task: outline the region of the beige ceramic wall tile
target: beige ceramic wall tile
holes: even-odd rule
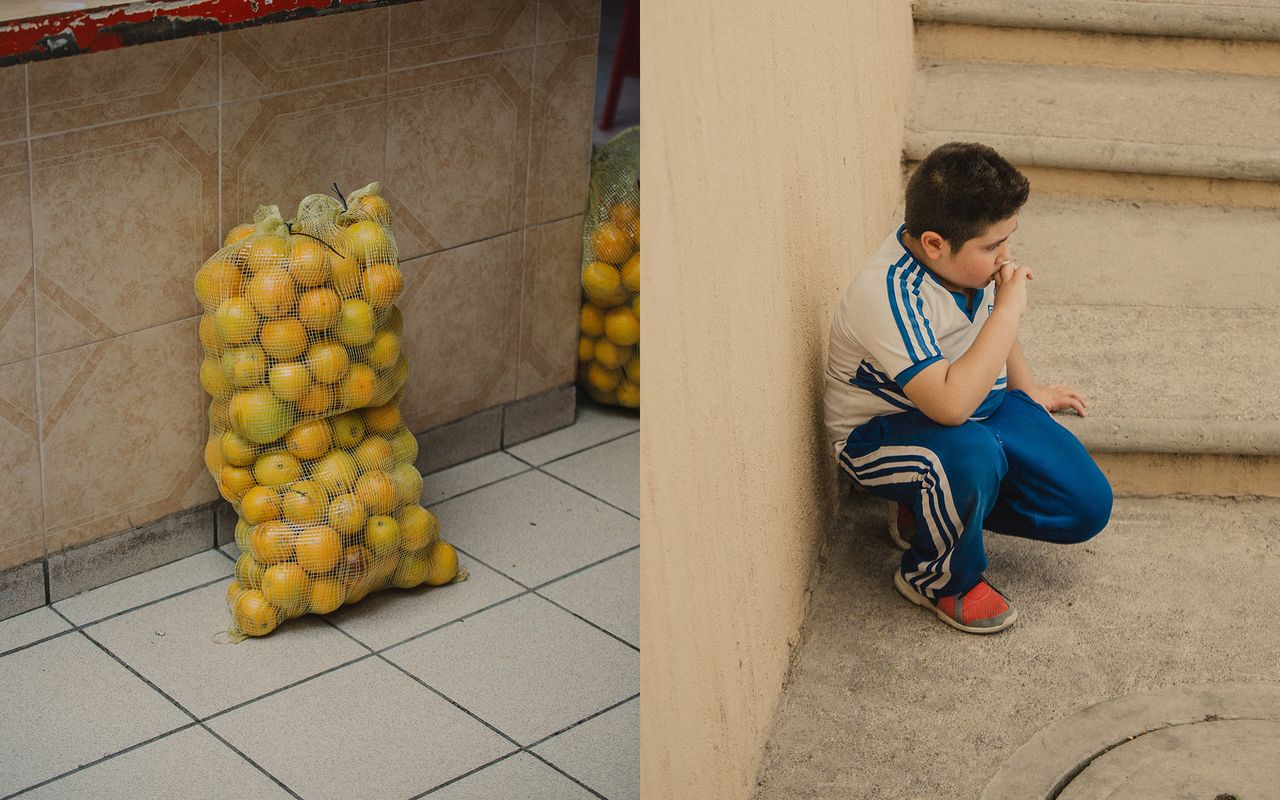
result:
[[[331,184],[336,182],[344,195],[373,181],[383,180],[386,108],[385,81],[382,77],[226,105],[223,110],[223,232],[237,224],[251,221],[258,205],[277,205],[286,221],[295,216],[299,202],[308,194],[332,192]]]
[[[596,73],[596,44],[592,37],[536,47],[535,84],[533,95],[533,129],[530,153],[528,224],[547,222],[583,212],[588,191]]]
[[[248,99],[265,95],[298,90],[365,77],[385,74],[387,65],[388,16],[385,7],[249,28],[223,33],[223,102]]]
[[[45,554],[42,520],[39,443],[37,438],[36,387],[35,360],[27,360],[0,367],[0,451],[5,455],[0,461],[0,571],[41,557]]]
[[[37,346],[43,355],[191,316],[200,310],[191,286],[196,270],[217,244],[217,108],[211,108],[159,116],[33,140],[33,225],[35,241]]]
[[[28,162],[26,141],[19,141],[0,145],[0,220],[4,221],[0,226],[0,365],[34,356],[34,310]]]
[[[416,433],[515,399],[520,308],[520,270],[522,233],[518,232],[401,263],[407,286],[399,302],[405,323],[403,351],[409,364],[409,377],[400,411],[411,429]]]
[[[538,13],[537,42],[542,43],[585,36],[597,37],[600,30],[601,4],[599,0],[538,0]]]
[[[207,435],[206,400],[197,378],[201,356],[195,317],[152,328],[40,358],[40,427],[44,451],[44,495],[48,553],[88,542],[217,498],[216,488],[203,463],[203,444]]]
[[[521,346],[517,398],[526,397],[573,382],[576,371],[580,316],[580,263],[582,251],[583,215],[528,229],[523,279]]]
[[[218,101],[218,41],[216,35],[205,35],[31,63],[28,68],[32,136],[57,133],[89,126],[186,109],[215,105]]]
[[[530,118],[529,109],[533,48],[527,48],[390,74],[386,196],[393,206],[393,230],[403,260],[522,228]]]
[[[423,0],[418,2],[390,7],[390,66],[392,70],[411,68],[439,62],[532,45],[536,22],[536,0]]]
[[[25,84],[26,64],[0,68],[0,142],[4,142],[23,139],[27,137]]]

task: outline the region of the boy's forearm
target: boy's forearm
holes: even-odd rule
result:
[[[1022,352],[1016,336],[1007,360],[1007,388],[1011,390],[1017,389],[1028,390],[1035,384],[1030,369]]]
[[[1020,317],[1012,314],[1003,313],[997,308],[988,318],[974,342],[962,356],[950,365],[946,378],[947,390],[958,407],[958,419],[967,419],[986,397],[1003,369],[1015,344]]]

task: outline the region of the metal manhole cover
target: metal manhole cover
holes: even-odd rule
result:
[[[1037,733],[997,772],[982,795],[982,800],[1267,800],[1280,799],[1280,684],[1210,684],[1175,688],[1103,702],[1054,723]]]

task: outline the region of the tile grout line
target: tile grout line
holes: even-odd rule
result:
[[[439,790],[445,787],[462,780],[521,753],[522,749],[517,749],[450,779],[417,795],[413,795],[409,800],[418,800]]]
[[[548,735],[526,746],[530,748],[539,746],[550,740],[620,707],[640,697],[640,691],[595,712],[582,719]]]
[[[535,463],[514,453],[508,448],[502,448],[501,451],[529,466],[536,469],[561,461],[575,455],[581,454],[597,447],[615,442],[639,432],[639,428],[602,440],[565,454],[553,458],[540,464]],[[511,447],[520,447],[529,442],[523,442]],[[558,431],[553,431],[545,436],[552,435]]]
[[[531,750],[523,750],[531,756],[570,780],[601,800],[609,800],[608,798],[572,775],[540,754]]]
[[[608,506],[634,519],[639,523],[640,517],[606,500],[595,495],[559,476],[555,475],[540,468],[536,470],[542,473]]]
[[[35,786],[25,787],[19,794],[82,771],[123,754],[190,728],[198,726],[205,730],[235,752],[298,800],[304,800],[255,762],[235,748],[207,727],[196,715],[157,686],[103,644],[81,629],[80,634],[91,643],[178,710],[193,721],[114,753],[84,764]],[[71,620],[55,608],[51,610],[70,624]]]

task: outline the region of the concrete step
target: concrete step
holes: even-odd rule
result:
[[[1261,40],[1280,41],[1280,4],[1272,0],[1241,2],[1237,0],[1200,0],[1196,2],[1133,0],[913,0],[913,15],[916,20],[1002,27],[1051,29],[1236,40]]]
[[[1280,78],[1264,76],[1114,69],[1105,67],[925,61],[916,72],[904,146],[905,159],[916,162],[937,146],[949,141],[983,141],[1020,166],[1274,182],[1280,181],[1280,151],[1275,132],[1280,113]]]
[[[991,637],[956,632],[898,595],[891,582],[901,554],[887,538],[883,502],[855,493],[843,504],[813,594],[801,644],[797,647],[762,768],[756,800],[807,798],[978,798],[992,777],[1040,730],[1098,703],[1181,685],[1232,682],[1280,683],[1272,616],[1258,601],[1280,591],[1280,500],[1176,499],[1118,499],[1108,528],[1089,542],[1065,547],[993,534],[984,537],[991,579],[1019,610],[1019,619],[1011,629]],[[1098,750],[1145,732],[1119,723],[1100,732],[1109,735]],[[1139,786],[1113,797],[1166,799],[1177,793],[1147,794]],[[1019,797],[1056,797],[1048,782]]]
[[[1015,258],[1036,272],[1019,338],[1038,382],[1074,384],[1090,401],[1089,416],[1056,415],[1093,452],[1227,454],[1257,456],[1280,456],[1280,407],[1275,403],[1280,367],[1280,288],[1274,268],[1280,247],[1280,211],[1228,209],[1036,195],[1022,211],[1014,241]]]

